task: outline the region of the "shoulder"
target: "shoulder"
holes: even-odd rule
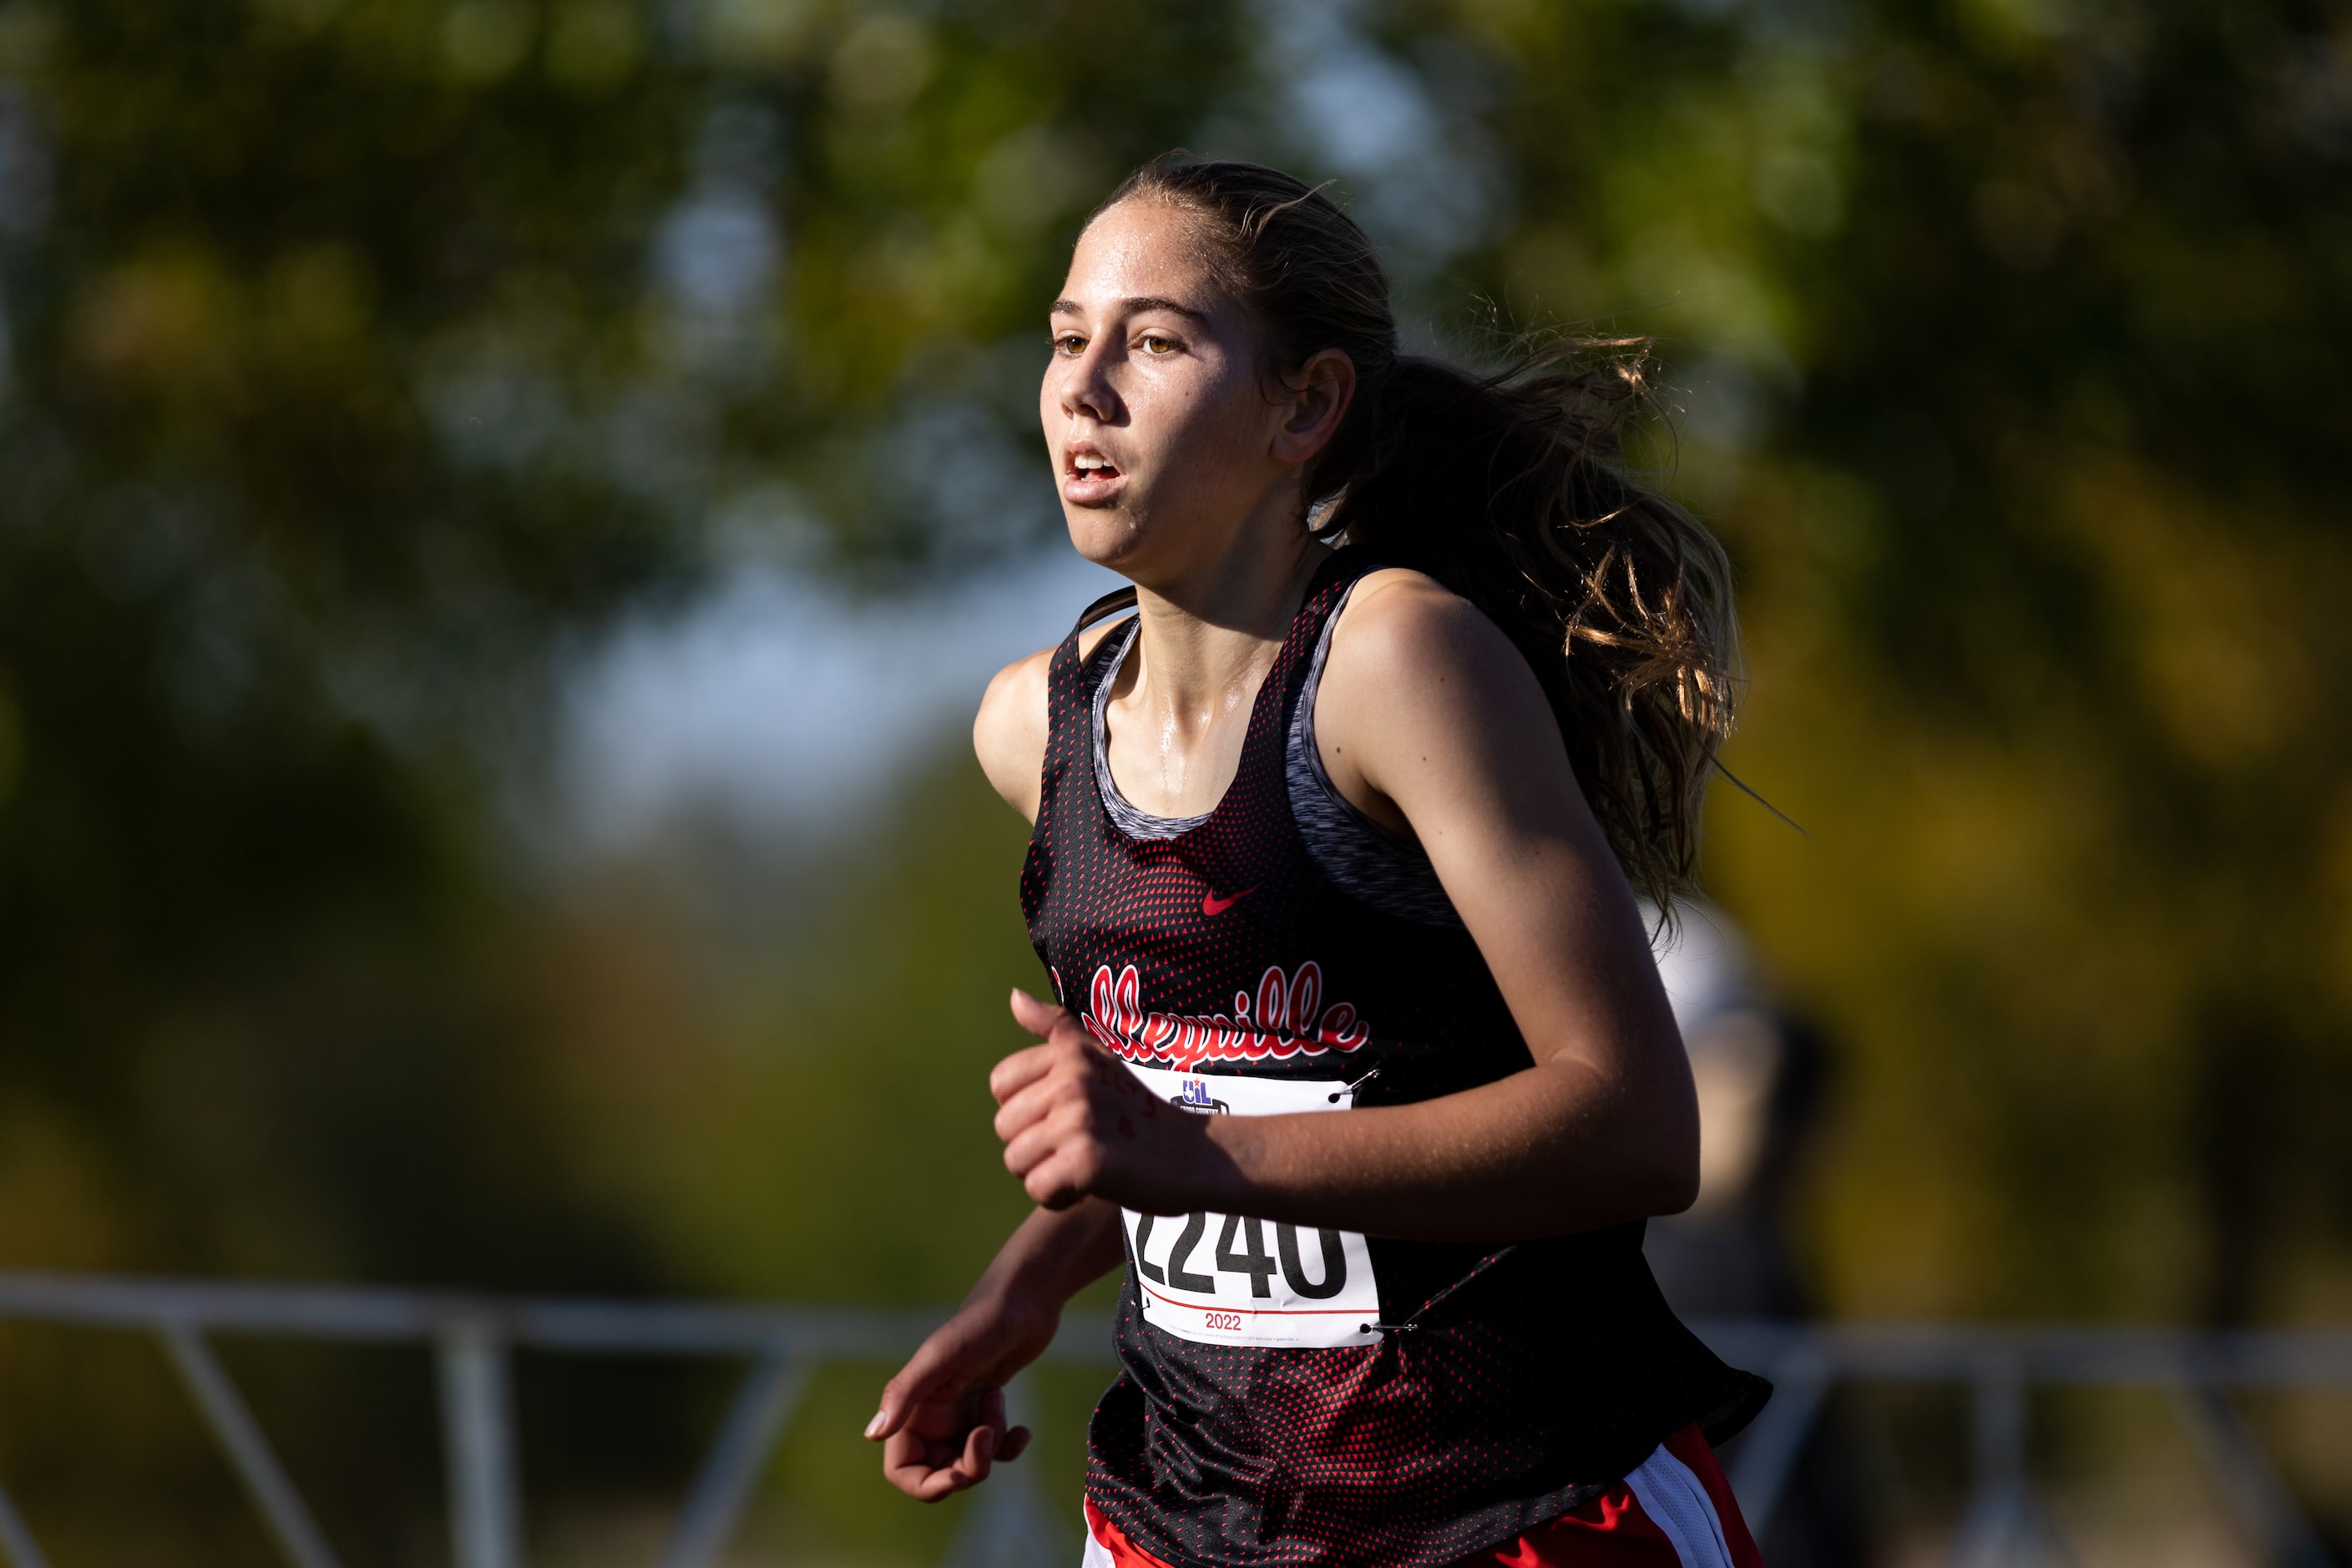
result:
[[[1528,752],[1559,752],[1557,725],[1545,695],[1519,649],[1482,610],[1421,572],[1386,568],[1363,578],[1336,624],[1314,721],[1328,761],[1344,756],[1347,774],[1360,772],[1379,787],[1402,765],[1417,769],[1436,757],[1513,765]]]
[[[1358,583],[1334,627],[1327,678],[1370,682],[1391,691],[1458,682],[1463,678],[1477,674],[1488,679],[1533,679],[1518,651],[1483,611],[1423,573],[1403,568],[1383,568],[1369,574]]]
[[[985,774],[998,793],[1025,817],[1034,822],[1049,725],[1048,677],[1055,649],[1047,647],[1002,668],[991,680],[983,695],[973,726],[974,752]],[[1080,640],[1081,656],[1090,652],[1110,627],[1100,626],[1088,628]]]

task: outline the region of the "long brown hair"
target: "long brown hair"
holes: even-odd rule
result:
[[[1728,564],[1720,545],[1689,513],[1628,474],[1619,432],[1628,410],[1649,404],[1646,339],[1560,339],[1492,374],[1401,353],[1384,267],[1365,232],[1321,192],[1274,169],[1243,163],[1195,161],[1180,153],[1132,174],[1097,211],[1133,198],[1158,201],[1192,215],[1215,280],[1253,314],[1265,338],[1269,373],[1286,375],[1328,347],[1347,353],[1359,376],[1356,405],[1305,478],[1311,527],[1364,547],[1385,563],[1420,569],[1481,608],[1519,647],[1547,694],[1582,787],[1629,879],[1664,910],[1696,872],[1704,789],[1734,718],[1737,648]]]

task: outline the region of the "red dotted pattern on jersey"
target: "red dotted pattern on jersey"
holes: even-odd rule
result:
[[[1672,1316],[1649,1277],[1637,1225],[1505,1249],[1371,1239],[1383,1322],[1413,1324],[1365,1347],[1274,1349],[1200,1344],[1149,1326],[1130,1268],[1116,1323],[1122,1373],[1098,1405],[1090,1433],[1087,1500],[1139,1545],[1173,1563],[1220,1568],[1377,1563],[1408,1568],[1449,1564],[1596,1497],[1673,1431],[1696,1420],[1724,1435],[1760,1405],[1765,1385],[1717,1362]],[[1492,976],[1467,934],[1384,916],[1331,886],[1308,858],[1290,813],[1282,752],[1288,718],[1322,624],[1368,563],[1343,551],[1319,571],[1256,699],[1234,784],[1205,822],[1172,840],[1138,840],[1120,830],[1101,805],[1093,772],[1092,697],[1120,639],[1107,637],[1082,660],[1075,630],[1051,661],[1048,733],[1038,818],[1022,879],[1023,910],[1061,1000],[1087,1016],[1098,1037],[1139,1058],[1176,1059],[1181,1035],[1150,1050],[1151,1016],[1226,1021],[1225,1048],[1201,1051],[1193,1071],[1291,1079],[1380,1076],[1359,1091],[1358,1105],[1409,1102],[1495,1080],[1532,1062]],[[1292,985],[1313,965],[1319,1018],[1344,1000],[1347,1050],[1317,1039],[1251,1051],[1276,970]]]

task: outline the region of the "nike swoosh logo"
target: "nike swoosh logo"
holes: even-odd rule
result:
[[[1219,899],[1211,891],[1204,894],[1202,908],[1204,915],[1213,917],[1223,912],[1240,900],[1257,890],[1258,884],[1223,899]]]

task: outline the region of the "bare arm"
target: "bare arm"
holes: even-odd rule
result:
[[[973,737],[975,753],[992,785],[1025,820],[1034,823],[1038,808],[1048,725],[1046,680],[1053,652],[1045,649],[1005,667],[991,681],[974,721]]]
[[[992,1079],[1008,1165],[1048,1207],[1094,1194],[1152,1213],[1213,1210],[1422,1239],[1505,1240],[1568,1233],[1687,1206],[1696,1189],[1697,1122],[1688,1068],[1631,892],[1572,775],[1548,704],[1519,655],[1482,615],[1414,574],[1389,573],[1366,581],[1336,636],[1316,721],[1336,784],[1367,810],[1416,834],[1494,974],[1532,1052],[1534,1066],[1492,1085],[1423,1103],[1330,1116],[1231,1118],[1145,1115],[1129,1079],[1064,1011],[1017,998],[1015,1016],[1045,1042],[1001,1063]]]
[[[975,755],[996,792],[1026,820],[1034,823],[1039,806],[1042,771],[1049,731],[1047,679],[1055,650],[1046,648],[1003,668],[989,684],[973,726]],[[1083,658],[1120,622],[1116,616],[1081,632],[1078,652]]]
[[[929,1337],[886,1388],[866,1437],[883,1442],[885,1478],[919,1500],[934,1501],[985,1479],[995,1461],[1015,1459],[1028,1443],[1026,1427],[1007,1428],[1003,1389],[1014,1374],[1043,1353],[1059,1326],[1063,1307],[1077,1291],[1120,1264],[1125,1251],[1118,1209],[1099,1200],[1082,1200],[1058,1212],[1038,1209],[1015,1230],[954,1315]]]

